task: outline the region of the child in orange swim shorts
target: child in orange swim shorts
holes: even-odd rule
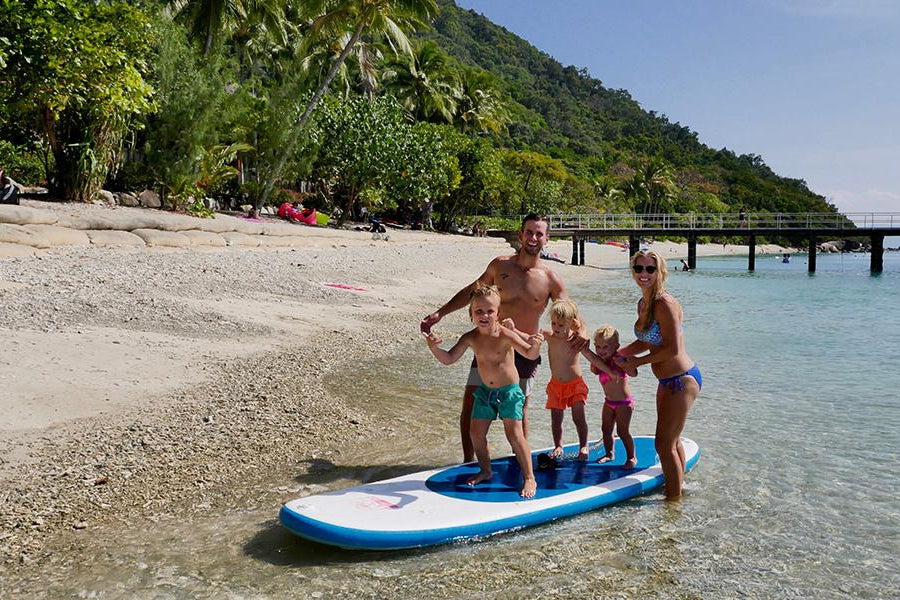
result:
[[[589,454],[588,441],[588,428],[585,415],[585,404],[588,394],[588,388],[583,378],[579,363],[580,350],[572,346],[571,340],[581,326],[577,306],[567,298],[554,301],[550,308],[551,330],[545,330],[541,332],[547,344],[551,375],[551,379],[547,387],[547,399],[546,408],[551,410],[551,420],[554,449],[550,456],[556,458],[563,455],[562,434],[562,423],[566,409],[571,409],[572,418],[578,434],[579,442],[578,460],[587,460]]]

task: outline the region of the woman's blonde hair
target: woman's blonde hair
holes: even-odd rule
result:
[[[619,343],[619,333],[615,328],[609,325],[601,325],[594,333],[593,338],[595,345],[600,345],[601,342],[610,341],[618,345]]]
[[[647,328],[653,320],[655,303],[665,292],[665,285],[668,276],[668,272],[665,259],[653,250],[646,251],[638,251],[631,257],[630,266],[633,268],[638,258],[648,258],[653,259],[657,267],[657,276],[650,291],[650,303],[645,302],[639,313],[639,317],[635,327],[639,330],[643,330]]]
[[[576,304],[570,300],[566,299],[558,299],[552,303],[549,311],[551,318],[556,318],[567,322],[578,320],[578,309]]]

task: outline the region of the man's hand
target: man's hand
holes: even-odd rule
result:
[[[437,312],[425,316],[420,323],[420,329],[423,334],[430,334],[432,328],[436,323],[440,321],[441,315]]]

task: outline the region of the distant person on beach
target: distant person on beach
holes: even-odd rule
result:
[[[540,254],[549,239],[549,224],[546,218],[530,213],[524,218],[518,233],[519,249],[514,255],[496,257],[490,262],[482,275],[475,281],[460,290],[445,304],[436,311],[423,318],[420,324],[421,332],[430,333],[431,327],[447,315],[466,306],[473,290],[480,285],[494,285],[498,287],[501,299],[500,314],[502,319],[511,318],[518,329],[529,334],[538,333],[541,316],[549,301],[567,297],[563,281],[552,269],[540,260]],[[469,434],[474,392],[482,383],[477,366],[477,357],[472,364],[465,390],[460,417],[460,432],[463,449],[463,462],[473,460],[474,452]],[[523,410],[522,426],[526,438],[528,434],[528,400],[533,390],[535,376],[541,358],[529,359],[517,353],[515,357],[519,380],[526,398]],[[584,331],[573,337],[573,345],[579,350],[588,341]]]
[[[551,329],[540,331],[547,344],[551,378],[546,388],[547,400],[545,407],[551,411],[551,429],[555,448],[549,455],[553,458],[560,458],[564,453],[562,439],[562,426],[566,409],[571,409],[571,416],[577,432],[579,443],[578,460],[587,460],[589,454],[588,441],[588,427],[585,414],[585,405],[589,391],[583,377],[579,363],[580,353],[577,344],[573,344],[573,337],[577,337],[583,326],[575,303],[567,299],[558,299],[551,304],[550,311]]]
[[[536,482],[533,471],[530,449],[522,427],[525,396],[520,386],[514,355],[516,350],[525,357],[534,360],[540,355],[541,334],[530,335],[528,343],[515,331],[500,323],[499,317],[501,302],[500,291],[494,286],[479,286],[473,289],[469,306],[470,318],[476,327],[463,335],[449,351],[438,347],[443,341],[432,332],[423,332],[430,351],[442,364],[451,365],[461,358],[467,348],[471,348],[477,360],[481,382],[475,391],[471,419],[471,439],[479,465],[479,472],[467,480],[471,487],[493,478],[487,436],[492,420],[502,419],[506,437],[514,451],[523,474],[523,484],[519,495],[528,499],[536,494]]]
[[[659,382],[656,395],[657,415],[655,442],[665,480],[665,494],[668,499],[678,498],[683,492],[686,457],[680,438],[688,414],[702,386],[702,378],[699,369],[684,349],[683,332],[683,311],[677,300],[665,290],[667,271],[665,259],[653,251],[639,251],[631,258],[632,276],[643,295],[638,304],[638,317],[634,329],[637,340],[620,350],[616,362],[626,372],[649,363]]]
[[[598,375],[605,394],[605,401],[603,406],[601,427],[605,453],[597,462],[604,463],[614,460],[614,445],[613,434],[614,428],[626,451],[625,468],[635,468],[637,463],[633,438],[630,432],[630,423],[634,406],[634,400],[627,382],[628,375],[615,361],[620,345],[618,331],[610,325],[603,325],[594,332],[595,351],[583,350],[584,355],[591,362],[591,371]],[[630,376],[637,376],[637,371],[633,370]]]
[[[13,181],[5,176],[5,172],[1,166],[0,169],[0,204],[19,205],[18,189]]]

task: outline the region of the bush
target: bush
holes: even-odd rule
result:
[[[0,140],[0,168],[4,169],[7,175],[18,183],[28,186],[37,186],[46,183],[46,175],[44,165],[41,157],[37,151],[29,150],[22,146],[17,146],[4,140]]]
[[[132,161],[127,161],[121,165],[118,169],[108,180],[106,186],[110,191],[135,192],[140,192],[146,189],[154,189],[154,180],[152,175],[149,171],[147,165]]]

